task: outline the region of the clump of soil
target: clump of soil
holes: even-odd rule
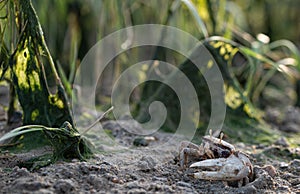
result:
[[[46,167],[31,172],[24,168],[8,166],[14,158],[2,153],[0,159],[0,193],[105,193],[109,192],[114,193],[284,193],[299,192],[300,188],[300,153],[299,149],[292,149],[288,147],[280,145],[274,146],[252,146],[241,144],[236,144],[237,148],[244,151],[249,154],[254,167],[255,177],[254,181],[244,186],[239,188],[231,186],[225,187],[222,181],[209,181],[194,179],[191,175],[189,169],[183,171],[179,170],[178,159],[178,146],[181,140],[185,140],[183,136],[158,132],[154,133],[152,138],[146,137],[141,144],[137,143],[144,138],[138,131],[142,129],[134,123],[124,120],[121,125],[114,121],[107,121],[103,123],[103,127],[112,140],[114,140],[114,144],[107,145],[100,143],[96,145],[97,154],[91,159],[85,162],[76,160],[65,162],[61,161]],[[104,142],[95,132],[87,136],[95,142]],[[123,128],[124,125],[131,128],[131,133]],[[272,165],[275,169],[267,169],[272,167],[263,167],[266,165]],[[276,157],[281,152],[282,156]]]

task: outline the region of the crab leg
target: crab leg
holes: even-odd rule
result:
[[[199,152],[199,148],[196,144],[190,143],[192,142],[182,141],[179,149],[180,151],[179,155],[180,161],[180,167],[183,168],[187,165],[188,160],[188,156],[193,157],[199,157],[201,153]]]
[[[195,149],[191,148],[184,148],[180,154],[180,158],[184,158],[180,160],[180,164],[181,168],[185,168],[183,167],[186,166],[188,161],[188,156],[190,156],[199,157],[200,155],[199,151]]]
[[[210,136],[204,136],[203,139],[209,142],[211,142],[215,144],[219,144],[224,146],[225,147],[229,148],[230,150],[234,152],[235,151],[235,147],[231,144],[221,139]]]

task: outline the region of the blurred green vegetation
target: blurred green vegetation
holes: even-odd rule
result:
[[[202,41],[217,61],[224,77],[226,94],[225,99],[228,111],[225,127],[231,128],[236,124],[237,120],[246,125],[246,131],[254,125],[247,125],[248,119],[261,120],[265,107],[276,105],[283,107],[297,104],[299,100],[299,85],[300,55],[297,47],[300,43],[300,18],[296,16],[299,9],[300,2],[292,0],[245,0],[241,1],[235,0],[134,0],[52,0],[44,1],[32,0],[45,34],[45,38],[55,62],[67,92],[71,95],[72,84],[76,69],[85,55],[96,42],[111,33],[128,26],[152,23],[174,26],[189,33]],[[146,59],[157,59],[170,62],[177,65],[191,80],[197,91],[202,109],[199,127],[204,129],[210,115],[210,96],[206,86],[204,80],[199,76],[197,71],[193,71],[194,66],[177,53],[163,48],[149,47],[141,49],[131,49],[116,57],[99,80],[96,101],[101,108],[105,109],[110,106],[110,96],[113,84],[122,72],[130,65]],[[150,82],[142,85],[136,89],[132,96],[132,112],[142,121],[147,120],[147,115],[140,117],[141,102],[147,101],[158,87],[164,87],[165,91],[154,97],[171,106],[168,110],[170,114],[164,126],[164,130],[173,131],[178,123],[178,104],[176,100],[176,95],[165,86]],[[234,120],[234,115],[244,116],[245,120],[240,119]],[[273,133],[268,131],[265,136],[269,136]],[[274,92],[279,97],[274,98]],[[271,94],[265,91],[274,91]],[[96,76],[91,71],[91,76]],[[244,140],[248,138],[239,138]]]
[[[193,18],[192,13],[188,11],[186,6],[180,6],[175,13],[171,14],[170,9],[174,0],[164,0],[163,2],[159,0],[128,0],[122,1],[118,0],[114,1],[106,0],[64,0],[66,1],[53,0],[43,1],[33,0],[34,5],[45,33],[46,40],[55,59],[69,59],[68,54],[61,51],[70,52],[67,46],[70,46],[72,38],[78,39],[79,59],[83,57],[91,46],[98,40],[110,33],[127,26],[149,23],[165,24],[168,17],[172,17],[167,25],[176,26],[200,39],[204,37],[197,28],[196,22]],[[231,22],[237,27],[247,32],[255,37],[258,33],[263,33],[268,35],[272,41],[282,39],[287,39],[298,45],[300,44],[300,19],[298,16],[298,11],[300,7],[300,2],[293,0],[245,0],[241,1],[217,0],[193,0],[194,5],[209,31],[209,35],[224,35],[225,26],[223,22]],[[211,14],[214,15],[212,20]]]
[[[23,111],[22,117],[22,123],[24,126],[14,129],[0,138],[1,147],[0,152],[8,150],[10,153],[17,154],[29,153],[29,157],[23,161],[17,161],[17,165],[26,167],[32,169],[47,165],[56,161],[61,160],[77,158],[81,160],[85,160],[92,155],[91,146],[81,135],[75,127],[68,100],[63,86],[57,73],[55,65],[44,38],[42,29],[35,11],[30,0],[22,0],[18,1],[1,1],[1,14],[5,14],[0,19],[0,32],[1,40],[0,44],[1,58],[1,63],[0,73],[1,81],[7,81],[10,85],[10,96],[12,103],[7,113],[16,111],[14,105],[15,97],[18,97],[18,101]],[[33,153],[40,149],[42,153],[36,155]],[[19,121],[13,124],[20,125]],[[7,123],[9,126],[10,117]],[[50,147],[49,151],[45,150]]]

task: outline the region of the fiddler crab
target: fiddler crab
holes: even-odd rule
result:
[[[244,184],[248,184],[253,177],[253,167],[247,155],[240,151],[236,151],[233,145],[223,140],[223,133],[221,133],[220,138],[216,138],[212,136],[212,132],[210,129],[210,135],[207,135],[202,138],[202,142],[199,146],[193,143],[185,141],[181,142],[179,149],[179,160],[181,169],[185,169],[190,159],[198,161],[198,162],[191,164],[190,167],[193,168],[198,167],[201,171],[195,173],[192,175],[196,178],[207,180],[222,180],[227,187],[227,182],[238,182],[238,187],[240,187]]]

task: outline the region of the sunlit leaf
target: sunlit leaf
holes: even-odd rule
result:
[[[229,86],[225,84],[224,87],[224,93],[225,91],[224,99],[226,104],[233,109],[235,109],[239,107],[242,103],[242,101],[240,93],[235,90],[232,86]]]

